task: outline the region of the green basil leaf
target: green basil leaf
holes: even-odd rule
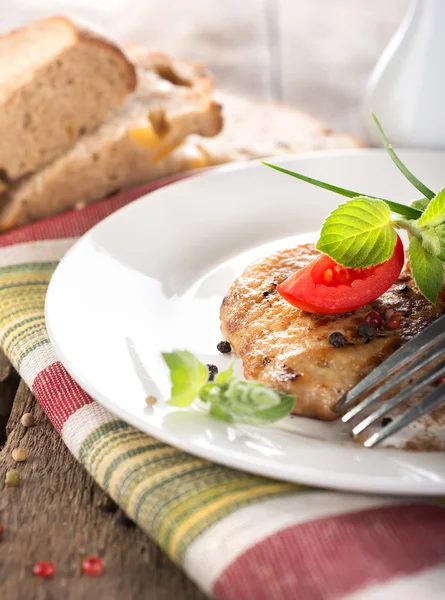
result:
[[[445,189],[443,189],[430,201],[424,212],[418,221],[418,225],[421,227],[434,227],[439,225],[445,222]]]
[[[171,353],[162,353],[163,358],[170,370],[170,375],[172,386],[171,393],[171,397],[167,404],[174,406],[184,407],[192,403],[207,380],[208,374],[206,366],[202,363],[192,354],[188,351],[182,351],[176,350]]]
[[[433,229],[438,236],[440,241],[441,250],[439,254],[437,254],[437,257],[441,260],[445,261],[445,224],[441,224],[443,225],[437,226]]]
[[[229,383],[233,378],[233,364],[231,364],[229,368],[226,370],[221,372],[216,376],[215,381],[218,385],[223,386]]]
[[[210,382],[201,387],[198,393],[199,397],[203,402],[208,403],[217,402],[222,399],[224,392],[218,384]]]
[[[262,424],[272,423],[282,419],[290,414],[295,403],[295,397],[278,391],[280,398],[280,403],[272,407],[257,411],[252,419],[248,422],[261,425]]]
[[[262,425],[275,422],[290,414],[295,402],[295,397],[279,392],[258,383],[243,381],[233,381],[222,397],[213,401],[209,412],[212,416],[229,422]]]
[[[424,198],[417,199],[413,201],[412,201],[410,206],[423,212],[427,207],[430,202],[431,201],[427,198],[423,197]]]
[[[425,196],[429,199],[433,199],[436,194],[432,191],[416,177],[414,175],[403,163],[395,152],[392,146],[386,136],[380,123],[375,114],[371,110],[371,114],[378,129],[382,140],[389,155],[395,164],[409,182]]]
[[[424,248],[420,239],[416,237],[412,237],[409,246],[409,255],[411,266],[412,274],[417,286],[421,292],[432,304],[436,303],[439,292],[443,285],[444,262],[439,259],[430,253]]]
[[[224,404],[213,403],[210,407],[209,412],[210,415],[215,418],[221,420],[231,423],[235,423],[236,422],[234,417]]]
[[[342,204],[329,215],[323,225],[318,243],[316,248],[326,254],[342,266],[355,268],[368,267],[382,263],[392,256],[396,241],[396,234],[391,224],[389,207],[382,201],[363,197],[359,197]]]
[[[420,232],[422,243],[422,245],[428,253],[429,253],[439,258],[443,251],[442,241],[439,234],[435,228],[421,228]]]
[[[304,175],[263,161],[261,163],[275,170],[316,186],[349,198],[364,197],[381,200],[388,205],[392,212],[403,216],[410,219],[417,219],[422,215],[422,211],[417,209],[416,207],[412,207],[392,201],[353,191],[344,188],[338,187],[322,181]]]

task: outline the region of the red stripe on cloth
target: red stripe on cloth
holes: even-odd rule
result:
[[[315,520],[285,529],[267,538],[244,553],[225,570],[214,585],[214,597],[219,600],[333,600],[376,583],[386,582],[398,575],[408,575],[436,565],[445,560],[445,508],[426,504],[412,504],[377,508]]]
[[[71,415],[84,406],[93,402],[93,400],[71,377],[60,362],[56,362],[51,365],[39,373],[35,379],[32,387],[32,391],[44,411],[58,432],[60,433],[64,424]]]
[[[122,192],[111,197],[81,209],[75,210],[43,220],[31,225],[26,226],[0,236],[0,248],[21,243],[52,239],[61,239],[69,237],[77,237],[82,235],[101,220],[127,204],[144,195],[169,184],[194,174],[190,172],[173,176],[129,190]]]

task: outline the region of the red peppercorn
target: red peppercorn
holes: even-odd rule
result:
[[[397,312],[396,312],[392,309],[390,309],[386,311],[385,316],[386,325],[387,329],[393,330],[397,329],[400,325],[401,323],[402,317],[401,313]]]
[[[83,561],[82,565],[82,569],[85,574],[89,576],[98,576],[102,574],[103,570],[103,563],[101,559],[97,556],[91,555],[93,556],[87,556]]]
[[[389,321],[395,315],[395,311],[392,309],[388,309],[385,313],[385,321]]]
[[[53,563],[46,561],[38,561],[33,568],[33,572],[36,576],[45,578],[49,578],[53,577],[56,571],[55,565]]]
[[[440,377],[434,382],[437,386],[445,382],[445,376],[442,376]]]
[[[3,525],[0,524],[0,541],[2,541],[4,537],[4,529]]]
[[[383,326],[384,322],[384,321],[381,315],[375,311],[371,311],[365,318],[365,322],[370,324],[376,328],[379,328]]]

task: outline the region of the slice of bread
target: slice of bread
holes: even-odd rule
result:
[[[210,140],[202,140],[191,138],[207,155],[210,162],[214,164],[320,150],[344,149],[362,147],[362,143],[351,135],[334,132],[316,118],[293,107],[281,104],[259,103],[227,93],[218,92],[214,98],[224,106],[225,124],[224,129],[218,137]]]
[[[121,105],[123,100],[136,86],[136,76],[133,64],[118,47],[98,34],[63,17],[53,17],[34,22],[0,37],[0,173],[3,179],[14,180],[38,169],[71,147],[80,136],[93,129],[105,119],[111,110]]]
[[[363,145],[350,135],[333,133],[320,121],[292,107],[254,102],[224,93],[216,94],[217,101],[224,104],[225,128],[216,138],[221,126],[220,106],[211,99],[212,80],[201,65],[171,59],[161,53],[149,53],[138,45],[127,47],[128,56],[139,65],[139,85],[137,91],[95,132],[82,137],[72,149],[37,173],[25,179],[0,197],[0,230],[5,230],[100,199],[117,190],[157,179],[175,173],[234,161],[307,151],[355,148]]]
[[[0,212],[0,229],[5,230],[97,200],[119,189],[148,181],[157,177],[198,165],[196,157],[198,151],[174,153],[174,149],[181,144],[188,135],[215,136],[222,128],[221,107],[210,98],[211,79],[202,67],[173,60],[161,54],[144,51],[142,58],[138,48],[128,48],[128,55],[144,66],[138,67],[138,86],[135,92],[127,98],[123,106],[113,111],[108,119],[93,132],[83,135],[69,151],[36,173],[11,186],[8,193],[3,196],[4,205]]]

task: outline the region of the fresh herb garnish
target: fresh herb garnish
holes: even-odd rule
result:
[[[187,351],[177,351],[172,353],[162,353],[163,358],[170,370],[171,383],[172,383],[170,404],[179,407],[184,407],[191,404],[207,381],[208,375],[208,371],[205,365],[198,360],[194,355]]]
[[[379,264],[389,259],[393,254],[397,236],[395,231],[391,224],[391,215],[389,207],[383,201],[364,197],[357,197],[350,201],[342,204],[330,214],[323,224],[317,249],[328,255],[341,265],[350,268],[358,268],[364,266],[371,266]]]
[[[377,127],[384,145],[389,155],[395,164],[410,183],[417,189],[427,198],[431,200],[435,197],[435,193],[433,192],[415,176],[411,172],[400,159],[393,149],[393,148],[386,136],[381,125],[374,112],[371,110],[371,114]]]
[[[410,172],[394,151],[386,136],[380,123],[374,113],[371,113],[390,157],[402,173],[414,187],[422,193],[424,197],[413,201],[410,206],[341,188],[265,162],[263,164],[293,177],[352,199],[337,207],[327,218],[323,225],[317,247],[322,252],[344,267],[357,269],[371,267],[384,262],[392,256],[396,242],[396,229],[403,229],[408,232],[409,244],[409,255],[413,277],[420,291],[430,302],[434,304],[442,287],[445,256],[445,189],[436,194]],[[391,212],[403,217],[391,220]]]
[[[169,368],[172,385],[171,397],[167,404],[172,406],[183,407],[190,405],[196,397],[209,406],[209,414],[218,419],[233,423],[262,424],[272,423],[289,415],[293,407],[295,400],[293,396],[274,390],[262,384],[240,380],[233,376],[233,366],[217,375],[214,382],[207,383],[208,371],[205,365],[190,352],[177,350],[170,353],[161,354]]]
[[[443,270],[444,262],[426,250],[419,238],[413,236],[410,240],[409,245],[409,256],[414,279],[417,285],[427,299],[434,304],[441,289],[443,284]]]
[[[329,184],[325,182],[308,177],[304,175],[272,164],[264,161],[260,161],[266,166],[283,173],[326,190],[331,191],[349,198],[364,197],[381,200],[387,204],[391,210],[391,211],[409,218],[414,219],[421,217],[422,211],[415,206],[409,206],[367,194],[357,192]]]

